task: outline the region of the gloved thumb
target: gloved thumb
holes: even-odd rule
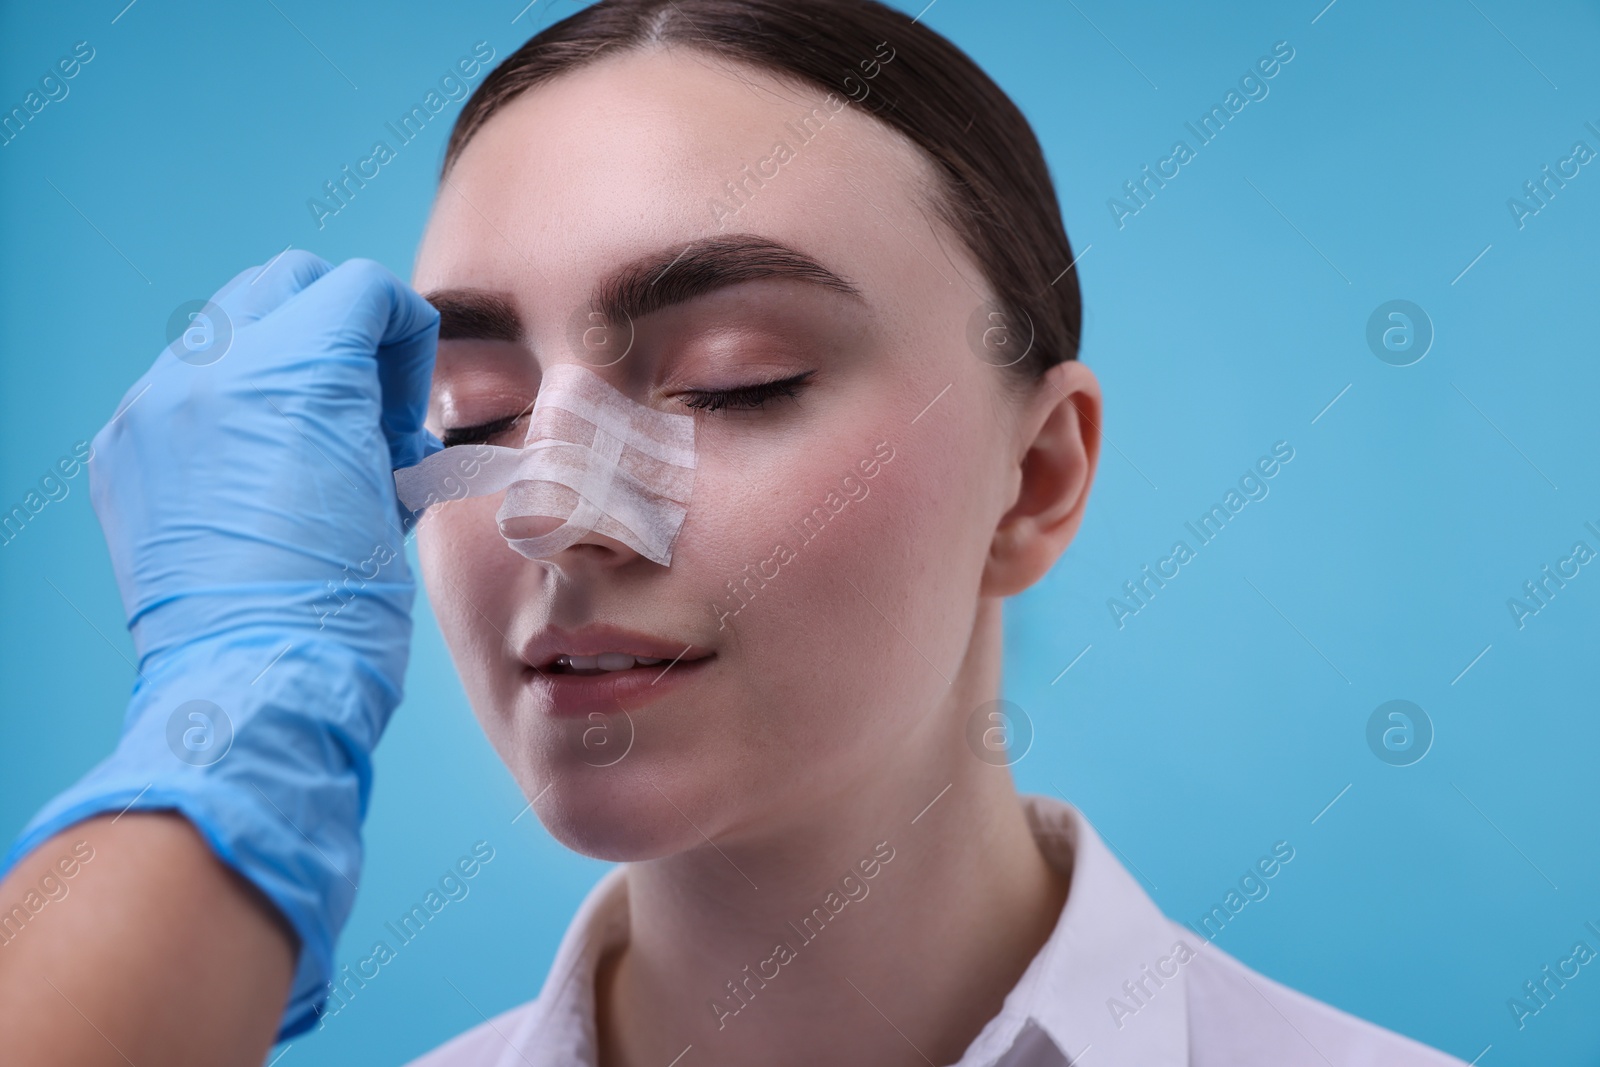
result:
[[[439,312],[397,276],[378,263],[367,259],[350,259],[318,279],[294,300],[319,320],[342,324],[338,341],[349,350],[358,350],[375,355],[381,396],[382,428],[389,446],[393,468],[419,463],[426,449],[423,433],[438,335]]]

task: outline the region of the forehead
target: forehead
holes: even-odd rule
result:
[[[801,250],[867,290],[947,284],[954,241],[935,231],[928,198],[934,168],[908,140],[867,115],[846,97],[694,49],[659,48],[625,53],[580,68],[524,93],[495,113],[469,142],[440,189],[416,265],[414,284],[420,291],[468,285],[505,291],[536,322],[586,300],[590,284],[622,258],[723,233],[757,233]]]

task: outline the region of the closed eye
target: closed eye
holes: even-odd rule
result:
[[[801,387],[814,375],[815,371],[807,371],[789,378],[720,390],[691,390],[681,393],[680,397],[685,405],[696,410],[715,411],[733,409],[752,409],[764,407],[768,401],[775,399],[794,399],[798,397]]]
[[[441,437],[441,442],[444,447],[468,444],[480,444],[487,443],[497,437],[508,432],[529,416],[532,405],[519,413],[471,426],[445,429]]]
[[[814,375],[815,371],[806,371],[788,378],[721,390],[688,390],[678,395],[685,405],[696,410],[716,411],[739,409],[760,409],[773,399],[797,399],[801,388]],[[532,405],[517,414],[470,426],[446,429],[440,437],[444,447],[487,443],[513,429],[529,415]]]

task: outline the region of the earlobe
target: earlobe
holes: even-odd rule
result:
[[[1052,367],[1034,388],[1024,416],[1018,423],[1018,458],[1011,474],[1017,486],[1015,499],[996,527],[979,594],[1000,597],[1020,593],[1045,575],[1075,536],[1081,522],[1099,455],[1102,398],[1098,382],[1090,368],[1074,360]]]

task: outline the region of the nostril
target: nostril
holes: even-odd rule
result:
[[[502,517],[498,523],[501,534],[508,539],[520,539],[542,537],[553,532],[562,526],[565,520],[541,515],[523,515]]]

